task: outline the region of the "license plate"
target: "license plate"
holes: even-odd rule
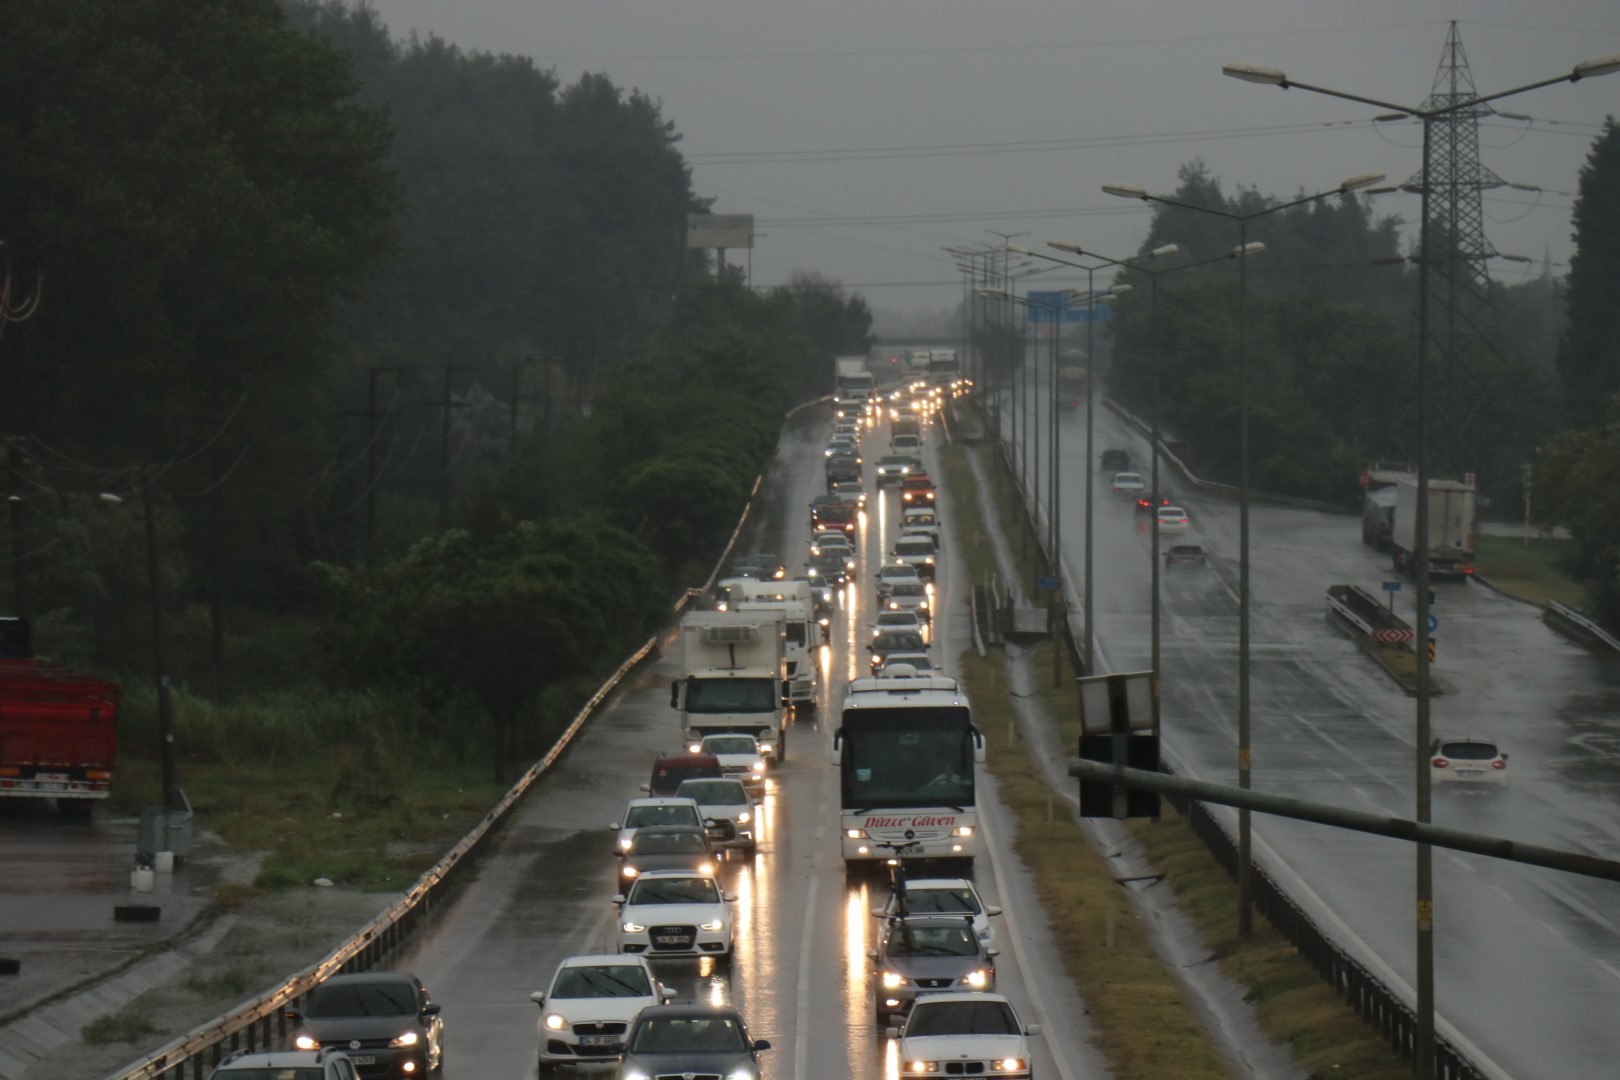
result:
[[[372,1055],[357,1056],[352,1054],[348,1056],[352,1063],[358,1065],[372,1065],[376,1064],[376,1057]]]
[[[36,773],[36,780],[43,782],[66,783],[69,778],[67,773],[42,773]]]
[[[604,1035],[600,1036],[583,1036],[579,1039],[581,1047],[614,1047],[619,1045],[621,1041],[619,1037]]]
[[[1465,778],[1478,778],[1485,776],[1485,771],[1480,769],[1458,769],[1457,776]]]
[[[655,944],[667,946],[682,946],[691,944],[691,938],[685,935],[657,935],[655,938]]]

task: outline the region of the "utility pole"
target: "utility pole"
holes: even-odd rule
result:
[[[16,616],[31,624],[32,613],[27,574],[26,503],[22,493],[20,448],[13,442],[8,446],[7,455],[10,484],[9,507],[13,584],[13,611]]]
[[[175,807],[175,775],[170,694],[163,609],[164,599],[150,469],[143,467],[136,472],[142,502],[146,537],[152,616],[153,653],[158,701],[158,722],[160,745],[162,804],[166,810]]]
[[[448,527],[450,492],[450,459],[451,409],[458,407],[466,407],[466,403],[455,403],[452,398],[452,385],[454,372],[467,370],[464,366],[446,365],[444,371],[444,387],[442,400],[433,404],[442,409],[440,441],[440,475],[437,531],[442,532]]]

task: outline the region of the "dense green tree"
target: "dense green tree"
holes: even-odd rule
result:
[[[1616,289],[1620,279],[1620,124],[1608,117],[1582,168],[1574,211],[1576,248],[1567,279],[1568,321],[1556,362],[1562,378],[1567,422],[1570,427],[1587,427],[1598,423],[1609,398],[1620,389],[1620,304],[1616,304]]]
[[[1620,395],[1611,396],[1599,426],[1564,432],[1553,439],[1539,452],[1534,474],[1534,503],[1537,519],[1561,523],[1570,530],[1574,551],[1570,567],[1577,577],[1587,582],[1590,611],[1611,629],[1620,632],[1620,488],[1614,481],[1620,474]]]

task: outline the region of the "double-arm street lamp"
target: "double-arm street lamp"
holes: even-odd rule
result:
[[[1280,69],[1241,63],[1224,65],[1222,73],[1241,80],[1286,89],[1294,88],[1392,111],[1393,115],[1379,119],[1415,118],[1423,124],[1420,205],[1417,377],[1417,484],[1420,495],[1414,528],[1416,553],[1416,626],[1427,627],[1429,587],[1427,469],[1427,423],[1428,271],[1430,256],[1430,201],[1429,167],[1432,124],[1465,109],[1556,84],[1571,83],[1620,71],[1620,53],[1578,63],[1567,73],[1493,93],[1472,96],[1432,108],[1413,107],[1289,79]],[[1417,844],[1416,931],[1417,961],[1416,1015],[1418,1030],[1413,1060],[1414,1076],[1432,1077],[1435,1070],[1432,853],[1429,844]],[[1431,821],[1429,678],[1427,649],[1416,648],[1416,820],[1423,824]]]
[[[1115,184],[1104,185],[1102,190],[1108,194],[1205,213],[1235,221],[1239,228],[1239,243],[1235,251],[1239,264],[1239,340],[1238,347],[1240,438],[1239,491],[1240,536],[1239,569],[1238,748],[1238,776],[1240,788],[1250,788],[1250,541],[1249,518],[1249,402],[1246,329],[1246,272],[1248,256],[1256,253],[1247,240],[1248,221],[1335,195],[1346,194],[1382,182],[1383,173],[1354,176],[1334,188],[1244,213],[1189,203],[1169,197],[1154,195],[1139,187]],[[1247,809],[1239,808],[1239,933],[1247,938],[1252,932],[1252,898],[1253,892],[1250,815]]]

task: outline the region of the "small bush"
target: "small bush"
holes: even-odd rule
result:
[[[145,1014],[132,1007],[98,1017],[81,1029],[81,1038],[89,1045],[103,1045],[122,1042],[134,1044],[159,1033],[158,1029]]]

